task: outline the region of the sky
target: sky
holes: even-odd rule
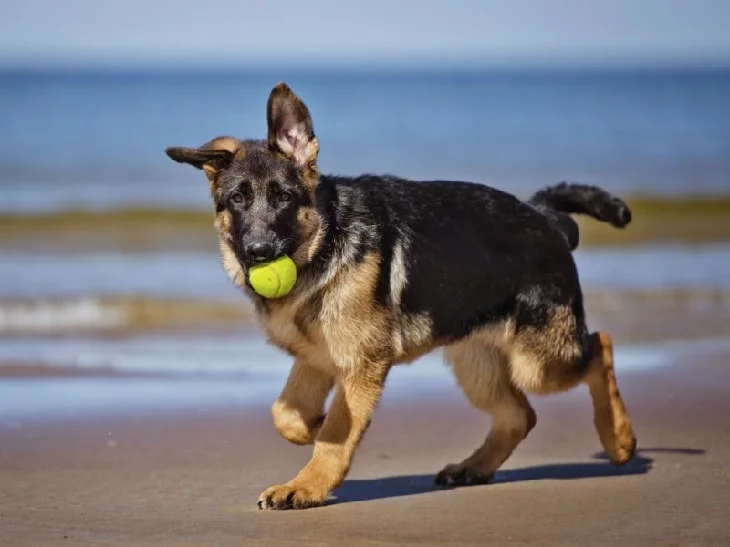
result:
[[[661,64],[730,63],[730,0],[369,0],[363,1],[321,0],[0,0],[0,64],[21,66],[35,64],[49,65],[148,64],[216,65],[281,62],[293,65],[340,63],[507,63],[568,64],[574,63]]]

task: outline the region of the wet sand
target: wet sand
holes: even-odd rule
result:
[[[212,210],[206,201],[198,209],[126,208],[96,211],[92,210],[68,210],[22,214],[0,213],[0,246],[6,250],[39,251],[59,250],[64,252],[115,251],[138,252],[179,251],[217,251],[215,234],[212,228]],[[632,209],[633,219],[628,229],[620,230],[586,217],[575,217],[580,225],[581,248],[607,246],[629,246],[674,243],[695,244],[727,241],[730,237],[730,197],[722,194],[698,197],[686,196],[667,198],[622,195]],[[53,238],[48,237],[49,232],[53,233]],[[530,194],[519,197],[528,198]]]
[[[266,407],[107,416],[66,423],[5,424],[0,433],[0,545],[46,545],[376,545],[727,545],[730,540],[730,444],[729,353],[721,351],[648,372],[620,373],[618,378],[640,442],[636,460],[619,469],[602,459],[593,426],[589,399],[585,389],[547,398],[533,398],[539,424],[490,485],[442,491],[432,485],[433,475],[443,464],[461,459],[481,442],[489,420],[472,408],[450,385],[426,401],[387,394],[357,455],[349,477],[326,507],[297,512],[260,512],[255,505],[258,494],[267,486],[287,480],[307,461],[311,448],[290,445],[275,434]]]

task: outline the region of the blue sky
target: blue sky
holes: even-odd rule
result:
[[[0,0],[0,62],[15,64],[182,63],[217,64],[283,61],[291,65],[334,62],[460,62],[599,63],[603,62],[730,63],[730,0],[451,0],[368,0],[360,2],[337,0]]]

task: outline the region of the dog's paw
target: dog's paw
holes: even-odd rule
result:
[[[282,401],[277,400],[272,407],[273,422],[276,429],[283,438],[297,445],[307,445],[313,443],[325,419],[325,415],[322,415],[308,422],[303,418],[298,410],[287,406]]]
[[[264,491],[259,497],[258,502],[259,509],[264,510],[278,510],[305,509],[319,506],[323,504],[327,497],[327,493],[322,494],[321,491],[292,482],[283,485],[273,486]]]
[[[494,476],[493,473],[485,474],[475,468],[462,464],[449,464],[435,476],[435,483],[440,486],[447,487],[469,486],[471,485],[486,484],[490,482]]]
[[[637,440],[630,428],[623,430],[614,437],[610,443],[606,443],[605,449],[610,460],[614,465],[621,466],[632,460],[636,450],[637,444]]]
[[[622,416],[619,412],[617,417],[613,414],[600,414],[596,416],[595,423],[602,444],[610,461],[615,465],[619,466],[624,465],[633,459],[637,445],[637,440],[628,417]]]

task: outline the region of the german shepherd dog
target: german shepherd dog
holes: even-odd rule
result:
[[[481,447],[460,463],[447,465],[434,478],[439,485],[452,486],[486,483],[536,424],[536,415],[525,394],[559,393],[582,383],[589,386],[598,436],[613,464],[621,465],[633,458],[636,442],[614,375],[612,340],[606,332],[588,332],[581,288],[572,252],[578,244],[578,228],[570,213],[584,214],[621,228],[631,221],[628,205],[597,187],[562,183],[539,191],[527,202],[483,184],[452,181],[410,181],[395,177],[366,175],[352,178],[319,174],[317,160],[319,147],[308,108],[284,82],[274,86],[267,103],[268,139],[243,141],[232,137],[218,137],[197,148],[171,147],[165,151],[171,159],[205,171],[213,200],[222,264],[230,279],[250,297],[269,341],[294,357],[286,384],[271,408],[275,427],[284,438],[299,445],[314,444],[311,459],[290,482],[265,489],[257,501],[261,509],[300,509],[321,505],[346,477],[357,447],[366,432],[392,366],[413,361],[440,346],[470,404],[492,416],[492,427]],[[254,293],[246,279],[250,265],[286,254],[298,265],[298,280],[291,294],[268,300]],[[326,414],[324,404],[333,387],[336,391]]]

